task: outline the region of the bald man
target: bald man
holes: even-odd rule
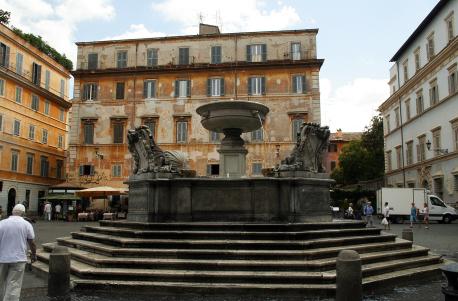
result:
[[[0,221],[0,301],[19,301],[25,267],[27,260],[27,244],[30,248],[31,252],[31,262],[36,261],[36,247],[34,241],[35,235],[32,225],[23,218],[26,210],[22,204],[18,204],[13,208],[12,215],[8,218]]]

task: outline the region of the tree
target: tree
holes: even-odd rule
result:
[[[382,177],[384,173],[384,151],[383,128],[383,119],[379,116],[374,116],[371,121],[370,125],[366,127],[362,135],[361,140],[355,140],[350,142],[344,146],[339,157],[339,167],[332,172],[331,177],[339,184],[347,185],[357,183],[360,181],[376,179]]]
[[[7,11],[5,11],[1,9],[0,10],[0,23],[5,25],[9,24],[10,18],[11,13]]]

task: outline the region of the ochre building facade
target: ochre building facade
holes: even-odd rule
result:
[[[24,203],[32,214],[41,211],[40,198],[46,194],[49,186],[62,182],[65,176],[66,147],[68,131],[68,112],[71,105],[68,99],[68,81],[71,75],[64,67],[17,35],[6,26],[0,25],[0,201],[4,214],[11,214],[12,207],[17,203]]]
[[[127,130],[143,124],[149,126],[156,141],[162,149],[183,151],[188,154],[190,168],[195,169],[199,176],[214,176],[219,174],[219,155],[217,151],[222,136],[204,129],[195,108],[210,102],[235,99],[259,102],[269,107],[270,111],[263,122],[263,128],[255,132],[243,134],[247,149],[247,176],[261,175],[261,168],[272,167],[289,154],[295,143],[297,129],[304,122],[320,122],[319,70],[324,60],[316,58],[316,29],[267,32],[253,32],[221,34],[217,28],[202,27],[199,35],[127,40],[84,42],[77,43],[78,49],[77,69],[73,73],[75,81],[69,144],[69,177],[87,186],[106,184],[120,188],[131,172],[131,157],[127,148],[126,138]]]

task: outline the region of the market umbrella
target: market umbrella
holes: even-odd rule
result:
[[[75,192],[75,195],[83,197],[100,198],[108,199],[107,198],[108,196],[113,195],[120,195],[125,194],[125,189],[123,188],[115,188],[108,186],[100,186],[98,187],[94,187],[81,190]],[[103,207],[106,207],[105,203]]]
[[[50,194],[41,198],[43,200],[53,201],[54,200],[80,200],[81,198],[72,194]]]

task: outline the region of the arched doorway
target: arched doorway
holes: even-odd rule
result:
[[[7,214],[9,217],[12,213],[13,207],[15,206],[16,202],[16,190],[13,188],[11,188],[8,193],[7,213]]]

